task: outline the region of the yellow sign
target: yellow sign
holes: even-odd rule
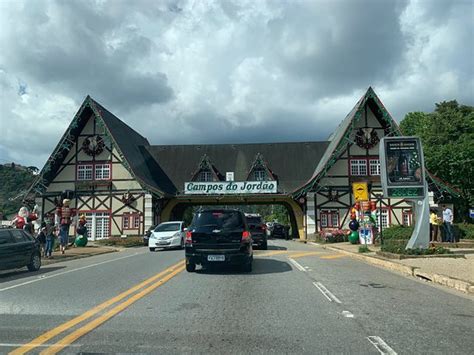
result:
[[[352,184],[353,192],[356,201],[365,201],[369,200],[368,186],[366,182],[358,182]]]

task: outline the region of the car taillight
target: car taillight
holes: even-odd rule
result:
[[[190,231],[186,231],[186,241],[185,239],[186,244],[192,244],[192,233]]]
[[[243,231],[242,236],[242,240],[246,240],[250,238],[251,235],[249,231]]]

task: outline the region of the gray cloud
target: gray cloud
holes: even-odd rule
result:
[[[47,157],[73,117],[85,96],[89,94],[155,144],[263,142],[325,140],[350,110],[367,88],[371,84],[393,116],[400,121],[408,111],[432,111],[436,101],[455,99],[465,104],[474,104],[473,1],[358,0],[348,1],[281,1],[245,0],[204,2],[195,0],[158,2],[149,0],[61,1],[49,0],[26,2],[7,0],[0,11],[0,90],[0,125],[4,135],[0,144],[0,159],[11,159],[30,165],[41,165]]]

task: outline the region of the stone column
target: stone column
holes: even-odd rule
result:
[[[153,224],[153,216],[152,199],[152,195],[150,194],[145,194],[144,198],[145,200],[145,205],[144,203],[145,208],[144,213],[144,234]]]
[[[309,236],[315,233],[317,229],[316,227],[315,206],[315,193],[311,192],[307,194],[306,209],[306,216],[307,226],[306,224],[307,231],[307,235]]]

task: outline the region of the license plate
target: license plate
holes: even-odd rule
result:
[[[208,255],[207,260],[210,261],[225,261],[225,255]]]

